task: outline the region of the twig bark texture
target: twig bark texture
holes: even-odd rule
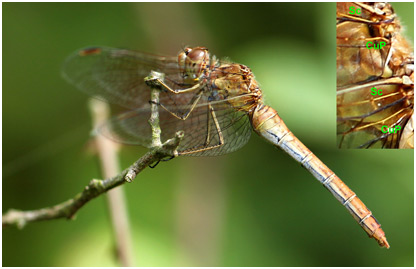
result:
[[[2,216],[2,223],[3,227],[8,226],[15,225],[19,228],[23,228],[28,223],[37,221],[63,218],[72,219],[78,210],[91,200],[113,188],[123,184],[126,182],[132,182],[136,176],[139,173],[148,166],[165,158],[177,155],[176,150],[183,136],[183,132],[179,131],[174,138],[168,140],[159,147],[153,149],[148,152],[128,168],[123,171],[119,174],[113,177],[102,180],[95,179],[91,180],[87,186],[78,194],[75,197],[57,205],[40,209],[27,211],[11,209]]]

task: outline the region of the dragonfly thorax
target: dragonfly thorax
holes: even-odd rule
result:
[[[210,78],[212,87],[229,103],[236,109],[241,111],[252,112],[257,105],[262,102],[262,93],[252,71],[247,66],[234,63],[229,64],[224,64],[213,69]]]
[[[185,48],[178,56],[178,62],[179,68],[185,83],[195,84],[195,83],[199,82],[205,71],[210,62],[210,56],[207,48],[203,47],[197,47],[193,48]]]

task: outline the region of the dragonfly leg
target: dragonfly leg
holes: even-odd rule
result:
[[[172,115],[178,119],[182,120],[186,120],[194,109],[199,101],[203,93],[202,89],[198,94],[193,97],[189,104],[191,105],[190,109],[186,112],[181,115],[180,115],[177,113],[171,111],[161,103],[159,105],[168,112]]]
[[[209,112],[208,112],[211,116],[215,126],[218,136],[219,141],[217,145],[209,146],[208,146],[211,141],[211,136],[210,134],[211,130],[211,126],[209,117],[208,116],[207,125],[207,136],[203,145],[199,146],[180,152],[179,155],[193,154],[196,153],[214,149],[220,147],[224,144],[224,140],[223,136],[218,120],[216,116],[215,111],[212,106],[208,103],[208,108]]]
[[[188,92],[199,90],[198,94],[195,95],[192,99],[188,105],[191,105],[190,109],[186,112],[184,114],[180,115],[177,113],[173,112],[165,106],[163,104],[159,103],[157,104],[159,105],[172,115],[177,118],[181,120],[186,120],[197,104],[201,97],[203,92],[201,84],[197,84],[189,88],[177,90],[172,89],[166,84],[165,84],[163,80],[164,78],[163,74],[156,72],[151,71],[153,72],[146,78],[145,79],[146,84],[152,87],[157,87],[161,90],[165,90],[175,94],[187,93]]]
[[[207,130],[205,142],[205,146],[209,145],[211,137],[210,132],[211,134],[211,117],[213,116],[209,117],[208,115],[207,120]],[[207,113],[210,113],[211,108],[210,107],[209,105]]]
[[[156,78],[153,79],[152,83],[154,83],[157,85],[159,85],[159,87],[164,89],[175,94],[178,94],[185,93],[197,90],[201,88],[202,86],[200,83],[196,84],[193,86],[189,88],[181,89],[173,89],[166,84],[164,83],[162,79],[156,77]]]

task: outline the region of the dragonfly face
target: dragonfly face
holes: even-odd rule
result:
[[[184,49],[184,51],[179,54],[178,59],[178,64],[182,75],[185,82],[197,83],[203,75],[207,67],[210,63],[210,56],[207,48],[203,47],[188,48],[189,47]]]

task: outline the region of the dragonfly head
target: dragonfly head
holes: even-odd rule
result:
[[[204,73],[204,71],[209,63],[210,59],[210,56],[207,48],[203,47],[199,47],[191,48],[187,47],[181,52],[178,57],[178,62],[181,74],[185,81],[189,81],[194,83],[199,81],[199,80]]]

